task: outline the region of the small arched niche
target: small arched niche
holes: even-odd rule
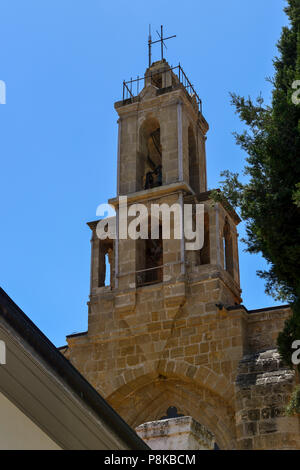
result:
[[[139,135],[139,151],[137,157],[137,191],[145,189],[149,189],[162,185],[162,151],[159,121],[153,117],[148,117],[143,123],[140,128]]]
[[[197,152],[196,141],[193,129],[191,124],[188,129],[188,144],[189,166],[189,183],[191,187],[195,193],[199,193],[200,191],[199,167]]]

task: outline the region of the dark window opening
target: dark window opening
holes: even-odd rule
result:
[[[136,278],[137,286],[147,285],[162,282],[163,278],[163,245],[161,224],[159,227],[159,239],[151,239],[151,224],[149,218],[148,229],[148,239],[138,239],[136,244],[137,250],[137,271]]]
[[[152,75],[151,76],[151,81],[152,85],[153,85],[158,88],[162,88],[162,73],[156,73]]]
[[[224,268],[232,277],[234,273],[233,268],[233,249],[232,238],[231,234],[230,225],[227,218],[226,217],[223,232],[223,246],[224,264]]]
[[[140,150],[138,154],[137,167],[137,190],[154,188],[162,185],[162,151],[159,122],[154,118],[148,118],[143,124],[140,131]]]
[[[180,414],[175,406],[169,406],[166,412],[166,416],[161,417],[160,420],[163,420],[173,418],[181,417],[185,416],[184,414]]]

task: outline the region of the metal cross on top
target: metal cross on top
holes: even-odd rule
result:
[[[149,31],[148,44],[149,64],[149,68],[151,65],[151,46],[156,43],[160,42],[161,44],[161,60],[163,60],[163,47],[166,47],[167,50],[167,48],[164,42],[165,41],[172,38],[176,37],[176,35],[173,35],[169,37],[164,38],[163,35],[163,25],[161,25],[161,31],[160,35],[158,31],[156,31],[160,39],[156,40],[157,41],[152,41],[151,32],[151,27],[149,24]]]

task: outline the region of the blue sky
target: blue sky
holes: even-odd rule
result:
[[[244,96],[262,94],[268,102],[270,98],[270,85],[264,78],[273,75],[272,59],[277,53],[276,46],[282,26],[288,22],[283,12],[285,0],[267,0],[163,1],[74,0],[2,0],[0,10],[0,79],[5,81],[7,88],[7,104],[0,106],[0,144],[1,166],[0,204],[1,218],[0,245],[0,285],[57,346],[65,344],[65,334],[87,330],[87,308],[90,267],[90,231],[85,222],[96,219],[96,206],[116,194],[117,115],[112,104],[122,97],[122,81],[143,74],[147,65],[147,46],[148,24],[152,24],[153,34],[163,24],[167,35],[177,34],[177,38],[168,41],[166,57],[171,65],[181,64],[203,101],[203,113],[210,126],[207,143],[208,180],[210,188],[218,186],[220,170],[242,171],[244,154],[235,144],[232,132],[243,128],[230,104],[229,92],[234,91]],[[250,309],[273,305],[274,301],[264,293],[263,281],[256,277],[256,270],[264,268],[265,264],[261,257],[245,254],[240,245],[240,265],[244,304]],[[153,60],[159,59],[159,45],[153,48]],[[240,226],[241,237],[244,229]]]

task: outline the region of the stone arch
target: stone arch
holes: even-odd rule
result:
[[[234,390],[233,386],[226,378],[223,374],[218,374],[210,368],[205,366],[194,366],[186,362],[178,360],[171,360],[167,361],[159,361],[157,368],[159,374],[163,376],[177,379],[178,378],[189,381],[192,380],[201,387],[203,386],[214,393],[216,389],[221,399],[226,401],[231,402],[230,397],[233,398]]]
[[[160,123],[158,119],[152,115],[148,115],[139,127],[139,146],[137,154],[136,171],[137,171],[136,180],[137,190],[148,189],[152,187],[159,186],[162,184],[162,151],[160,131]]]
[[[234,413],[230,406],[215,393],[202,386],[202,387],[190,380],[175,379],[156,377],[149,375],[143,377],[144,385],[140,379],[131,383],[129,388],[126,394],[126,387],[119,390],[107,398],[121,416],[134,428],[147,421],[159,420],[165,413],[170,404],[177,407],[178,411],[187,416],[191,416],[211,432],[215,435],[216,442],[221,449],[230,449],[235,447],[235,436]],[[118,394],[119,399],[115,400]]]
[[[122,386],[106,398],[121,416],[134,428],[145,422],[161,419],[170,405],[176,406],[179,412],[185,415],[191,416],[214,434],[218,445],[222,449],[230,449],[235,448],[236,444],[234,413],[233,405],[218,393],[223,390],[216,385],[214,390],[196,379],[192,379],[175,372],[166,376],[160,371],[156,373],[152,371],[138,377]]]

